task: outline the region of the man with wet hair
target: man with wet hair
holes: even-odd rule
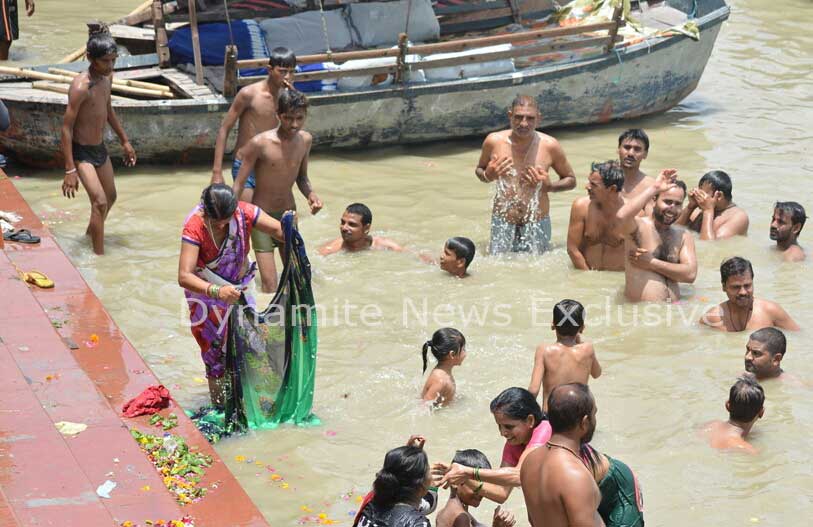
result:
[[[723,261],[720,267],[722,287],[727,296],[728,300],[708,310],[700,320],[700,324],[708,326],[726,332],[736,332],[767,327],[776,327],[787,330],[796,331],[800,328],[787,312],[779,305],[770,301],[755,298],[753,284],[754,273],[750,261],[736,256]]]
[[[91,237],[94,253],[104,255],[104,224],[117,196],[112,165],[104,140],[105,125],[109,124],[118,137],[123,149],[125,166],[135,166],[136,154],[111,104],[112,76],[117,55],[117,44],[103,24],[88,24],[90,32],[86,46],[89,69],[77,75],[71,82],[68,95],[68,103],[63,120],[61,135],[61,149],[65,165],[65,174],[61,190],[65,197],[72,198],[77,194],[80,180],[87,192],[91,205],[90,221],[86,233]]]
[[[770,239],[776,241],[776,250],[779,251],[785,261],[792,262],[804,261],[806,257],[803,249],[798,243],[798,237],[806,221],[805,209],[797,202],[788,201],[775,203],[770,229]]]
[[[392,240],[384,237],[370,235],[372,219],[372,214],[369,208],[361,203],[353,203],[346,208],[340,220],[340,237],[326,244],[319,249],[319,253],[325,256],[342,251],[355,252],[371,249],[386,250],[400,252],[404,249]]]
[[[624,176],[624,183],[621,197],[625,200],[632,199],[654,183],[654,178],[647,176],[640,168],[641,162],[647,158],[650,145],[649,138],[643,129],[633,128],[620,133],[618,140],[618,154],[620,163]],[[651,200],[639,213],[639,215],[647,215],[651,212],[653,204]]]
[[[0,0],[0,60],[4,61],[9,59],[9,51],[13,40],[19,39],[18,12],[18,0]],[[35,5],[34,0],[25,0],[26,12],[27,16],[30,17],[35,13]]]
[[[575,175],[559,142],[551,136],[535,131],[542,119],[535,98],[525,95],[518,95],[514,100],[508,113],[510,129],[489,134],[483,144],[481,154],[475,173],[479,180],[486,183],[497,181],[491,221],[490,253],[527,252],[542,254],[550,249],[551,233],[549,193],[569,190],[575,187],[576,182]],[[552,168],[559,177],[558,181],[552,181],[548,172]]]
[[[746,347],[746,353],[744,358],[745,368],[747,372],[754,374],[757,380],[781,377],[784,372],[780,366],[786,351],[786,338],[783,332],[775,328],[768,327],[757,330],[750,335]]]
[[[737,235],[747,235],[749,220],[747,212],[732,202],[732,183],[728,173],[718,170],[708,172],[700,179],[698,187],[689,191],[689,202],[678,221],[679,225],[687,225],[691,229],[700,233],[700,240],[726,239]]]
[[[711,446],[716,449],[741,451],[756,455],[757,451],[746,439],[757,420],[763,417],[765,395],[762,387],[752,375],[746,374],[739,378],[731,388],[725,406],[730,415],[728,421],[713,421],[706,425],[705,431],[709,438]]]
[[[666,169],[661,172],[655,182],[635,197],[627,201],[616,213],[616,220],[620,225],[619,229],[625,236],[625,297],[631,301],[675,301],[680,299],[679,283],[693,283],[697,273],[697,262],[693,237],[683,228],[674,225],[682,209],[686,194],[686,184],[676,179],[676,169]],[[651,216],[637,216],[640,211],[655,197]]]
[[[475,255],[475,245],[469,238],[463,237],[454,237],[447,240],[440,258],[439,265],[442,270],[456,277],[461,278],[468,276],[467,270]]]
[[[592,474],[585,464],[580,454],[581,447],[591,440],[596,427],[596,405],[587,385],[578,383],[559,385],[550,394],[547,413],[552,429],[552,435],[544,448],[537,448],[528,455],[521,466],[520,477],[530,524],[535,527],[601,527],[605,525],[597,511],[601,500],[601,494]]]
[[[294,53],[286,47],[277,47],[271,51],[268,63],[268,74],[266,79],[254,83],[240,89],[222,122],[216,140],[211,183],[223,183],[222,168],[223,158],[229,135],[235,124],[239,122],[238,133],[234,149],[234,154],[231,172],[235,180],[243,161],[243,155],[240,149],[257,134],[276,128],[279,124],[277,102],[283,89],[291,89],[297,61]],[[253,193],[256,186],[255,175],[252,170],[245,184],[245,189],[240,197],[240,201],[252,202]]]
[[[608,161],[601,163],[595,162],[591,164],[590,172],[586,186],[587,196],[576,199],[572,204],[567,237],[567,251],[575,268],[582,270],[596,270],[623,271],[625,262],[624,235],[616,218],[617,211],[625,204],[621,196],[625,182],[625,175],[620,164],[616,161]]]
[[[324,204],[313,190],[308,175],[308,158],[312,143],[312,135],[304,130],[308,106],[307,98],[300,92],[293,90],[283,90],[276,105],[279,126],[254,136],[242,149],[243,161],[234,183],[235,195],[240,196],[251,174],[256,172],[256,186],[252,202],[278,221],[286,211],[297,209],[292,189],[295,183],[307,201],[311,214],[317,214]],[[277,287],[277,274],[273,250],[281,244],[268,235],[255,229],[252,233],[252,241],[259,270],[264,293],[273,293]]]

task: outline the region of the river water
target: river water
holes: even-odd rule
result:
[[[225,441],[215,446],[273,525],[292,525],[304,517],[321,514],[346,525],[388,449],[401,444],[412,433],[424,433],[432,460],[449,460],[456,449],[479,448],[497,465],[503,443],[488,411],[488,402],[505,387],[528,385],[535,344],[552,339],[549,310],[559,298],[574,297],[588,306],[586,337],[594,340],[605,374],[592,384],[599,407],[595,446],[632,466],[644,486],[647,523],[654,526],[715,525],[803,526],[812,513],[809,437],[813,436],[811,387],[766,381],[766,413],[752,434],[760,454],[754,457],[713,452],[696,433],[705,421],[724,417],[728,389],[742,369],[746,334],[715,334],[693,325],[706,306],[722,299],[717,268],[722,258],[738,253],[754,261],[756,295],[778,301],[807,329],[813,323],[813,300],[802,292],[811,282],[811,264],[783,265],[771,252],[768,228],[774,200],[797,200],[812,209],[813,139],[809,124],[813,117],[813,4],[808,0],[787,0],[780,11],[768,0],[736,0],[697,91],[668,113],[635,121],[556,132],[580,178],[577,190],[551,197],[555,252],[542,258],[493,259],[477,254],[469,280],[453,280],[409,254],[312,255],[315,295],[325,308],[320,333],[315,409],[324,426],[307,429],[285,428]],[[692,186],[707,169],[720,168],[733,175],[735,201],[749,211],[752,225],[748,237],[717,243],[698,242],[699,275],[683,304],[637,311],[619,299],[624,274],[574,272],[563,245],[570,203],[582,194],[589,162],[613,157],[617,134],[626,126],[645,127],[653,141],[646,171],[675,166]],[[19,188],[45,221],[134,345],[180,402],[189,407],[205,403],[207,393],[197,347],[184,325],[185,310],[176,278],[180,225],[208,180],[207,166],[118,168],[119,199],[108,223],[107,256],[95,258],[83,236],[89,207],[83,196],[70,202],[60,196],[60,173],[20,170]],[[301,216],[301,230],[311,248],[337,235],[339,218],[348,202],[363,201],[374,211],[373,230],[415,250],[439,252],[446,237],[469,235],[481,251],[486,247],[492,189],[472,176],[480,143],[470,141],[428,146],[313,155],[310,175],[326,207],[317,217]],[[13,47],[13,58],[27,62],[54,61],[84,42],[83,22],[91,16],[111,20],[133,8],[128,0],[82,2],[38,2],[35,17],[21,20],[23,38]],[[436,328],[453,324],[467,335],[469,357],[455,372],[460,398],[452,407],[430,416],[416,400],[422,385],[420,347]],[[785,369],[813,383],[813,363],[804,358],[807,330],[790,336]],[[526,523],[521,493],[515,492],[506,505]],[[483,505],[478,516],[488,520],[494,507]]]

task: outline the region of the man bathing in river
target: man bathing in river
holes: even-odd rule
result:
[[[313,190],[308,177],[308,157],[312,143],[312,135],[303,130],[307,112],[308,102],[304,95],[294,90],[284,90],[280,96],[277,105],[279,127],[254,136],[242,149],[243,161],[234,184],[234,195],[240,196],[251,173],[256,172],[256,187],[252,202],[272,217],[279,220],[285,211],[296,209],[292,187],[295,182],[300,191],[307,199],[311,214],[317,214],[322,207],[322,202]],[[277,276],[273,250],[280,244],[261,230],[253,230],[252,240],[261,278],[263,293],[275,292],[277,285]]]
[[[747,235],[749,220],[747,212],[732,202],[732,183],[730,177],[724,171],[712,171],[707,173],[700,179],[698,187],[689,191],[689,202],[678,221],[679,225],[687,225],[693,230],[700,233],[700,240],[710,240],[730,238],[736,235]]]
[[[366,205],[359,203],[353,203],[347,207],[340,220],[340,237],[326,244],[319,249],[319,254],[328,255],[342,251],[355,252],[370,249],[390,250],[399,252],[404,251],[402,247],[388,238],[370,235],[372,216],[370,209]]]
[[[647,158],[650,144],[647,134],[641,129],[628,129],[621,134],[618,139],[618,152],[620,164],[624,176],[623,188],[620,195],[625,201],[633,198],[641,193],[654,183],[654,179],[646,175],[640,168],[641,162]],[[639,213],[639,215],[650,215],[654,203],[650,201]]]
[[[626,238],[625,245],[626,256],[625,269],[625,297],[631,301],[677,301],[680,297],[678,283],[693,283],[697,273],[697,263],[693,238],[690,233],[674,224],[681,211],[686,194],[686,187],[684,183],[675,179],[676,170],[668,169],[661,172],[655,183],[627,202],[615,215]],[[636,216],[654,196],[655,200],[651,217]]]
[[[625,262],[624,233],[620,230],[621,225],[616,219],[616,215],[625,202],[621,196],[625,180],[625,176],[618,162],[609,161],[602,163],[593,162],[586,186],[588,196],[576,199],[572,204],[567,239],[567,251],[576,269],[589,270],[623,271]]]
[[[109,124],[118,137],[123,148],[125,166],[135,166],[136,154],[111,104],[112,75],[117,55],[117,45],[105,26],[93,24],[90,31],[90,37],[86,45],[89,64],[88,70],[77,75],[70,84],[68,102],[63,121],[61,140],[61,150],[65,161],[65,174],[62,186],[63,195],[72,199],[77,193],[80,180],[87,192],[91,203],[91,214],[86,234],[90,235],[94,252],[99,255],[104,254],[104,223],[116,199],[116,192],[113,169],[104,141],[105,124]]]
[[[536,100],[529,96],[520,95],[515,98],[508,113],[511,129],[489,134],[485,140],[475,174],[483,182],[497,182],[492,214],[490,251],[492,255],[508,252],[529,252],[540,254],[549,250],[551,237],[550,208],[548,193],[569,190],[575,187],[576,182],[574,173],[561,146],[555,138],[535,131],[541,119]],[[559,176],[559,181],[552,182],[548,173],[552,167]]]
[[[805,209],[797,202],[776,202],[770,226],[770,239],[776,241],[776,249],[782,256],[784,261],[793,262],[804,261],[806,256],[804,251],[798,243],[798,237],[806,221]]]
[[[785,354],[787,344],[785,335],[780,330],[770,327],[757,330],[750,335],[746,347],[746,353],[744,358],[745,370],[755,376],[758,381],[773,378],[779,378],[785,374],[780,364]]]
[[[221,125],[216,140],[211,184],[223,183],[222,168],[223,157],[229,135],[235,124],[239,121],[238,134],[234,149],[234,156],[231,171],[235,180],[242,164],[243,156],[240,149],[257,134],[276,128],[279,124],[277,113],[277,101],[283,88],[291,88],[296,61],[294,53],[286,47],[273,48],[269,58],[267,78],[244,87],[238,92]],[[238,199],[251,203],[256,185],[254,171],[251,171],[246,181],[245,189]]]
[[[777,327],[788,330],[796,331],[800,328],[787,312],[780,306],[773,302],[755,298],[753,288],[754,273],[750,261],[740,257],[733,257],[724,261],[720,267],[722,287],[727,296],[728,300],[710,309],[700,320],[700,324],[709,326],[716,329],[728,332],[736,332],[767,327]]]
[[[764,402],[765,398],[763,389],[752,375],[744,375],[731,387],[728,400],[725,405],[729,415],[728,421],[714,421],[705,426],[704,431],[708,434],[711,446],[716,449],[727,450],[737,450],[756,455],[757,451],[746,439],[757,420],[764,416]]]

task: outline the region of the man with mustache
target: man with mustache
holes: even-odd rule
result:
[[[551,392],[548,402],[548,415],[553,433],[544,448],[538,448],[528,454],[521,467],[520,478],[530,523],[533,527],[604,527],[604,523],[597,510],[602,497],[593,475],[583,461],[579,450],[592,439],[596,426],[596,405],[587,385],[576,383],[559,385]]]
[[[372,236],[370,232],[372,220],[372,214],[369,208],[361,203],[353,203],[347,207],[340,220],[340,236],[318,249],[319,253],[324,256],[342,251],[351,252],[356,252],[370,249],[383,250],[389,250],[402,253],[403,248],[391,239],[379,236]]]
[[[638,195],[626,202],[616,215],[617,221],[621,224],[620,231],[626,236],[625,295],[629,301],[675,301],[681,298],[678,283],[693,283],[697,273],[697,262],[693,237],[685,229],[673,225],[680,214],[686,195],[686,184],[676,179],[676,169],[666,169],[661,172],[655,182]],[[651,217],[636,215],[655,197]]]
[[[640,168],[642,161],[647,158],[650,144],[647,134],[641,129],[628,129],[621,134],[618,139],[618,150],[619,160],[624,176],[624,184],[620,195],[625,201],[633,198],[643,192],[654,183],[654,178],[647,176]],[[638,215],[650,215],[653,204],[650,200]]]
[[[791,202],[776,202],[770,227],[770,239],[776,241],[776,250],[779,251],[785,261],[792,262],[804,261],[806,257],[804,251],[797,240],[806,220],[805,209],[798,203],[790,201]]]
[[[523,252],[542,254],[550,249],[551,231],[549,193],[574,189],[576,182],[575,175],[559,142],[554,137],[535,131],[541,119],[537,103],[533,97],[522,95],[515,98],[508,113],[511,129],[489,134],[485,140],[475,173],[479,180],[486,183],[497,181],[492,213],[490,253]],[[559,177],[558,181],[552,182],[547,171],[552,167]]]
[[[754,273],[751,263],[746,259],[735,256],[724,261],[720,267],[722,287],[727,296],[728,300],[710,309],[700,320],[700,324],[708,326],[725,332],[736,332],[767,327],[775,327],[795,331],[801,329],[784,309],[776,303],[766,300],[754,298],[753,283]]]
[[[776,378],[783,376],[784,372],[780,365],[785,354],[787,344],[785,335],[780,330],[770,327],[757,330],[750,335],[746,347],[744,362],[746,371],[754,375],[760,381],[771,378]]]

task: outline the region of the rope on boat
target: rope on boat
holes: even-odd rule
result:
[[[332,57],[331,59],[332,51],[330,46],[329,35],[326,19],[324,11],[324,0],[320,0],[319,5],[322,24],[323,34],[325,40],[326,50],[327,57],[329,62],[332,62]]]
[[[225,11],[226,19],[227,23],[231,46],[234,46],[234,40],[233,35],[229,10],[228,5],[228,0],[223,0]]]
[[[618,76],[615,80],[611,81],[615,84],[619,84],[622,78],[623,68],[623,62],[621,56],[620,50],[617,48],[612,49],[615,53],[618,60],[619,66],[619,72]]]

